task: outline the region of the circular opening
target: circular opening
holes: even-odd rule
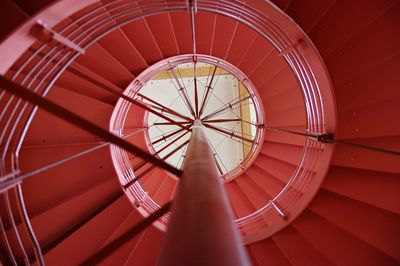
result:
[[[177,168],[182,168],[190,135],[190,130],[195,119],[199,119],[203,125],[210,144],[213,150],[216,164],[224,181],[229,181],[238,176],[251,162],[261,145],[264,124],[262,110],[257,98],[254,87],[240,70],[224,61],[213,57],[200,55],[195,58],[191,55],[184,55],[165,60],[151,67],[141,74],[128,88],[131,97],[145,104],[156,112],[146,112],[144,122],[146,129],[145,137],[148,148],[152,154],[164,160]]]

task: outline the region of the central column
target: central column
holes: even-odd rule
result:
[[[194,124],[183,167],[183,175],[180,180],[174,201],[163,247],[159,259],[159,265],[230,265],[250,265],[248,258],[240,237],[238,230],[233,222],[233,214],[228,200],[214,159],[214,155],[208,141],[200,120],[196,119]]]

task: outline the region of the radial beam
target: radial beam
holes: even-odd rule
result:
[[[205,128],[206,127],[214,130],[224,134],[232,138],[234,137],[241,140],[251,143],[254,143],[254,141],[245,137],[241,136],[237,134],[233,131],[230,132],[224,129],[217,127],[204,123]]]
[[[142,94],[139,93],[138,96],[156,105],[160,108],[161,112],[167,112],[178,117],[192,122],[194,120],[190,118],[177,112],[174,110],[170,109],[170,108],[163,105]]]
[[[171,68],[170,71],[172,74],[177,84],[177,88],[178,92],[182,99],[185,104],[193,117],[195,117],[196,116],[193,107],[186,90],[184,86],[184,84],[181,84],[173,68]]]
[[[88,132],[93,134],[134,154],[164,169],[177,176],[181,176],[182,172],[169,164],[155,157],[138,147],[124,140],[104,129],[74,113],[60,106],[59,105],[32,92],[26,88],[14,82],[3,76],[0,76],[0,88],[21,98],[64,120]]]
[[[220,114],[226,110],[230,109],[234,109],[234,106],[241,103],[242,102],[250,98],[251,98],[250,94],[249,96],[240,99],[236,99],[227,104],[219,109],[214,111],[203,118],[201,119],[203,120],[207,120]]]
[[[135,178],[131,180],[124,185],[123,186],[124,189],[126,189],[133,184],[138,181],[148,173],[154,169],[156,167],[153,165],[151,166],[136,176],[135,177]],[[181,149],[188,144],[189,140],[188,140],[181,144],[177,147],[162,158],[162,160],[166,160]]]
[[[249,261],[238,230],[233,221],[233,214],[226,194],[222,185],[217,167],[213,158],[213,154],[200,121],[196,120],[193,129],[183,168],[183,177],[179,182],[165,239],[159,259],[159,265],[176,265],[178,257],[180,265],[220,265],[250,265]]]
[[[210,95],[211,95],[211,90],[213,89],[212,84],[213,81],[215,76],[216,71],[218,67],[216,66],[215,65],[212,74],[212,75],[208,84],[206,87],[206,91],[201,104],[199,114],[199,116],[200,118],[203,113],[207,103]]]

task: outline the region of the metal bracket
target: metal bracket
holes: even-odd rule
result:
[[[19,175],[21,171],[20,170],[16,170],[12,172],[7,174],[0,177],[0,193],[2,193],[14,187],[22,182],[19,178],[15,179],[13,178]]]
[[[317,140],[323,143],[333,143],[334,139],[333,134],[323,134],[318,136],[317,135]]]
[[[30,29],[30,34],[42,41],[45,41],[54,40],[60,43],[65,46],[70,48],[76,51],[81,54],[85,54],[85,50],[78,45],[73,42],[55,31],[48,27],[48,25],[41,20],[39,20],[41,19],[37,20],[35,25]]]
[[[304,49],[308,48],[308,45],[304,39],[301,38],[299,39],[291,45],[283,50],[279,52],[278,53],[279,56],[283,56],[289,53],[295,49],[296,47],[300,46]]]
[[[270,200],[271,205],[272,205],[278,214],[285,220],[289,219],[288,218],[288,216],[277,206],[273,200]]]

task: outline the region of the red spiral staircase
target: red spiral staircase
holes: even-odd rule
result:
[[[156,265],[169,215],[162,212],[152,220],[159,207],[173,200],[178,182],[156,158],[151,162],[158,165],[137,182],[154,202],[152,206],[138,201],[134,190],[120,188],[133,179],[115,172],[115,158],[127,150],[133,165],[143,161],[138,154],[99,130],[87,131],[85,121],[76,122],[71,115],[57,116],[57,109],[35,110],[25,99],[45,108],[50,104],[22,94],[25,87],[94,124],[95,128],[109,129],[114,108],[126,89],[142,72],[163,59],[196,52],[222,59],[240,69],[254,85],[264,111],[263,139],[258,152],[240,175],[224,184],[240,232],[253,265],[398,265],[400,260],[400,137],[400,79],[398,73],[400,63],[400,1],[314,1],[232,1],[59,1],[44,1],[3,0],[0,13],[3,20],[0,33],[4,41],[0,44],[2,88],[20,89],[21,94],[1,90],[0,106],[1,144],[2,151],[0,211],[1,231],[0,262],[6,265],[28,264],[71,265],[86,263],[92,258],[97,263],[109,265]],[[123,127],[115,129],[124,140],[154,154],[146,144],[145,111],[133,103]],[[143,226],[143,230],[130,230],[143,220],[149,225],[160,217],[154,226]],[[93,35],[82,34],[86,31],[97,31]]]

